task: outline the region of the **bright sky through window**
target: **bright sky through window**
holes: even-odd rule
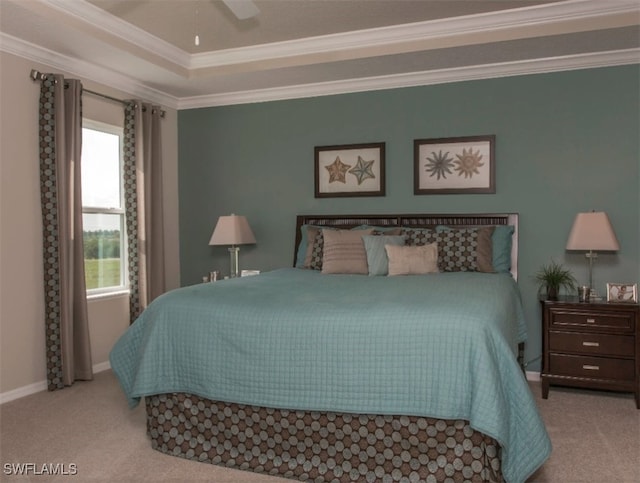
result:
[[[119,139],[118,135],[91,129],[83,128],[82,159],[82,182],[83,190],[82,194],[83,206],[101,208],[121,208],[120,183],[120,170]],[[85,219],[84,231],[90,231],[104,229],[120,229],[119,223],[105,225],[106,220],[115,221],[117,217],[101,217],[100,225],[92,226],[89,219]]]

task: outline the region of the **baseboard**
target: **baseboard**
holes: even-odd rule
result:
[[[47,390],[47,381],[41,381],[12,390],[0,394],[0,405],[24,397]],[[109,360],[94,365],[92,369],[94,374],[108,370],[111,368]]]
[[[97,373],[105,371],[111,369],[110,363],[111,362],[107,361],[93,365],[93,373]]]
[[[526,371],[526,379],[529,381],[535,382],[539,382],[541,380],[540,373],[541,372],[533,371]]]
[[[46,381],[43,381],[31,384],[9,391],[0,394],[0,404],[3,404],[7,402],[34,394],[43,391],[47,389],[47,385]]]

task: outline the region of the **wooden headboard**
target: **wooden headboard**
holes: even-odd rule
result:
[[[301,241],[301,226],[307,224],[318,226],[348,229],[361,225],[392,227],[401,226],[419,228],[434,228],[439,225],[462,228],[463,227],[472,227],[498,225],[512,225],[514,229],[512,240],[511,263],[511,272],[515,280],[517,280],[518,244],[518,213],[509,213],[505,214],[391,214],[357,215],[297,215],[294,251],[294,266],[295,266],[298,247]]]

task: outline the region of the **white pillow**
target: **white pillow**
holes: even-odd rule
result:
[[[417,246],[401,246],[385,245],[385,249],[389,260],[388,267],[388,276],[435,273],[438,273],[438,255],[437,242],[425,245]]]

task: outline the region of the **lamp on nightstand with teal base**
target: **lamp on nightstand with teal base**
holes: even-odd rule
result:
[[[256,242],[254,235],[247,221],[246,217],[232,214],[229,216],[220,216],[210,239],[209,245],[232,245],[228,248],[230,256],[230,278],[240,277],[239,262],[238,264],[239,247],[236,245],[249,244],[255,244]]]

